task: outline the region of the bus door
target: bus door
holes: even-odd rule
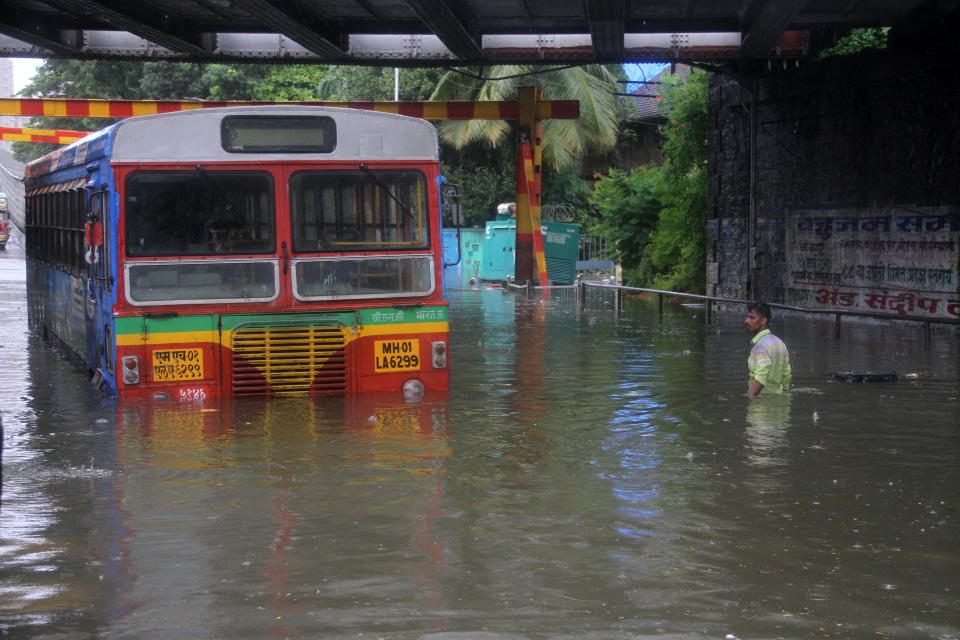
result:
[[[89,179],[87,221],[85,228],[85,259],[88,265],[85,312],[87,344],[87,364],[96,371],[98,384],[105,377],[113,378],[115,365],[115,338],[113,334],[112,299],[113,279],[111,273],[112,252],[110,246],[109,210],[108,205],[109,191],[97,185],[96,172],[92,172]]]

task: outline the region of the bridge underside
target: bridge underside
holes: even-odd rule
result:
[[[887,26],[909,30],[917,25],[956,24],[957,3],[940,0],[647,0],[495,0],[171,0],[6,0],[0,10],[0,56],[311,63],[409,66],[485,65],[510,63],[571,64],[647,61],[731,61],[805,58],[854,27]]]

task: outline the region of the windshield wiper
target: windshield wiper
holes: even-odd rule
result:
[[[360,170],[372,180],[389,195],[392,200],[396,203],[411,220],[415,220],[416,219],[410,210],[409,207],[402,202],[392,193],[388,187],[381,182],[374,172],[369,169],[365,164],[361,163],[359,166]]]

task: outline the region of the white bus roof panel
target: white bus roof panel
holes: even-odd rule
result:
[[[383,160],[438,161],[438,143],[436,128],[425,120],[394,114],[356,109],[286,105],[200,109],[129,118],[118,123],[111,157],[113,162],[207,162],[323,160],[328,161],[370,161]],[[225,151],[221,143],[221,120],[228,115],[245,115],[328,116],[335,120],[337,128],[337,147],[330,153],[289,152],[285,153],[242,153]]]

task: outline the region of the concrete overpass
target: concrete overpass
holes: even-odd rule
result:
[[[521,63],[565,64],[720,60],[731,62],[805,58],[854,27],[891,26],[905,34],[957,23],[957,0],[549,0],[177,0],[5,0],[0,9],[0,56],[357,64],[393,66],[434,66]]]

